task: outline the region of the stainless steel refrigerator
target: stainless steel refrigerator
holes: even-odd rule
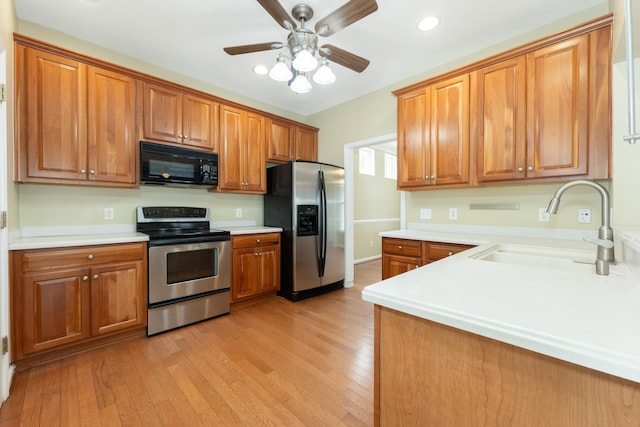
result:
[[[264,197],[264,225],[283,228],[281,247],[281,287],[279,295],[294,301],[344,287],[344,168],[322,163],[303,161],[293,161],[287,164],[272,167],[267,170],[267,193]]]

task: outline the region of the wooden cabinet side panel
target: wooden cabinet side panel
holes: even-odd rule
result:
[[[137,143],[135,135],[136,99],[136,82],[130,77],[89,66],[88,73],[88,138],[89,180],[128,184],[136,184],[136,159]]]
[[[26,174],[22,174],[21,179],[28,182],[30,178],[45,178],[69,180],[85,180],[87,167],[86,69],[84,64],[35,49],[26,49],[26,73],[24,89],[26,97],[26,117],[19,118],[26,121],[26,128],[19,143],[26,144]]]
[[[589,129],[589,177],[593,179],[610,179],[611,167],[612,118],[611,113],[611,56],[612,30],[611,25],[590,33],[590,63],[589,68],[590,72]]]
[[[476,160],[477,180],[481,182],[524,178],[526,165],[526,60],[524,55],[516,58],[494,65],[476,72],[477,83],[476,128]]]
[[[145,82],[143,96],[143,135],[144,139],[156,140],[177,143],[182,143],[182,93],[176,90],[161,86]]]
[[[397,143],[398,155],[398,189],[421,187],[427,185],[429,176],[430,154],[427,148],[429,142],[428,127],[430,114],[428,93],[424,91],[398,98],[398,139]]]
[[[589,93],[589,39],[588,34],[527,54],[528,80],[527,98],[528,130],[528,166],[533,166],[533,171],[528,173],[527,177],[540,177],[582,175],[587,173],[588,121]]]
[[[431,175],[435,177],[433,184],[456,184],[469,182],[469,143],[470,139],[469,126],[469,96],[470,86],[468,73],[435,85],[431,89],[432,98],[431,107],[430,143],[431,157]]]
[[[640,418],[640,384],[578,366],[546,356],[389,309],[381,307],[377,316],[375,335],[378,341],[375,346],[379,355],[376,365],[378,396],[374,407],[379,408],[379,425],[468,425],[571,426],[631,425]]]

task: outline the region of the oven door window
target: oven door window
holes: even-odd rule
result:
[[[167,284],[169,285],[199,279],[218,276],[218,248],[206,249],[167,253]]]

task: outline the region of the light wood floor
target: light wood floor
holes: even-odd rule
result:
[[[142,338],[65,359],[19,373],[14,379],[11,396],[4,404],[0,413],[0,426],[182,426],[343,426],[369,426],[373,424],[373,306],[361,300],[361,287],[380,280],[380,260],[356,265],[356,286],[294,303],[280,298],[274,298],[234,309],[229,315],[148,338]]]

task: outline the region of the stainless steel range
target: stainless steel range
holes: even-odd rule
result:
[[[148,266],[148,283],[149,295],[147,335],[152,335],[221,315],[230,313],[230,232],[210,229],[210,213],[208,208],[164,206],[159,207],[137,207],[137,231],[149,235]]]

